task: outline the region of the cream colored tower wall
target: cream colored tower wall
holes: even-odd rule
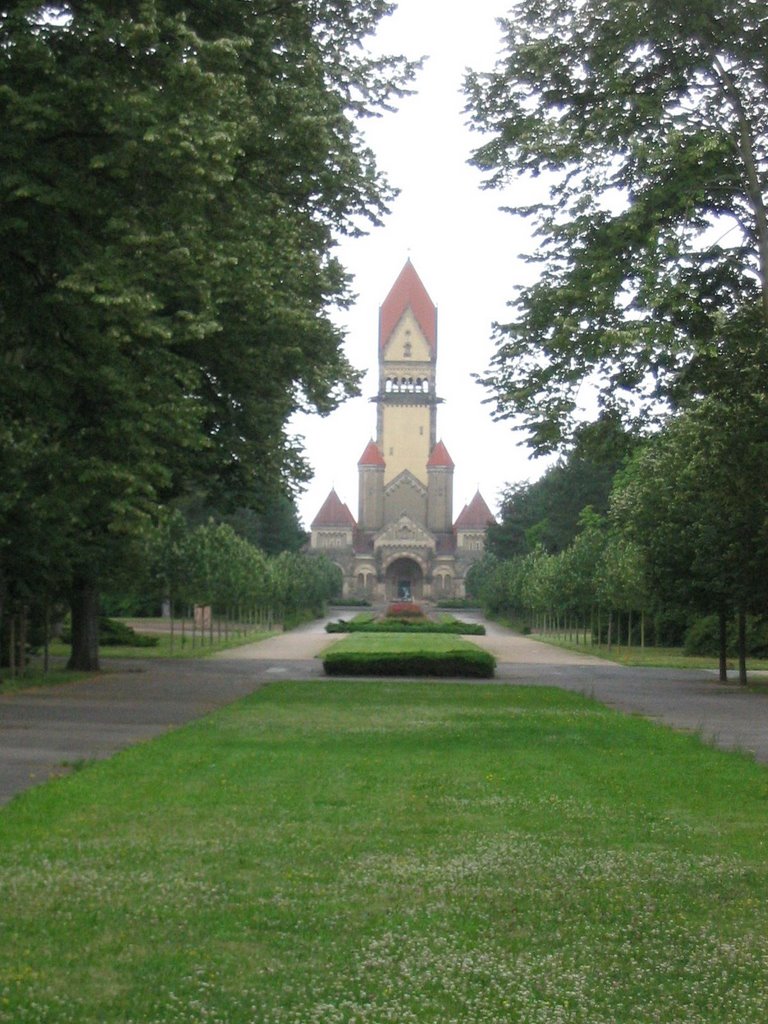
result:
[[[381,445],[386,463],[384,482],[385,486],[404,470],[408,470],[421,482],[426,486],[427,482],[426,464],[429,458],[430,446],[430,406],[390,406],[385,406],[383,418],[383,436]]]
[[[427,484],[426,464],[434,442],[435,427],[434,406],[434,363],[430,346],[410,308],[407,308],[385,346],[380,362],[380,412],[378,441],[386,461],[385,486],[401,472],[407,469],[423,483]]]

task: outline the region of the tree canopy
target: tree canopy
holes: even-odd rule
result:
[[[605,413],[594,423],[583,424],[576,430],[570,450],[536,482],[509,485],[503,497],[499,522],[488,527],[487,549],[499,558],[508,558],[531,551],[539,544],[550,553],[562,551],[572,543],[580,532],[582,511],[589,505],[597,515],[607,512],[615,475],[639,443],[639,439],[625,430],[616,415]]]
[[[336,236],[379,221],[392,194],[362,142],[355,118],[376,113],[405,91],[414,66],[397,57],[369,60],[360,44],[391,7],[380,0],[356,0],[351,4],[146,0],[119,4],[76,0],[68,3],[17,3],[0,11],[0,410],[8,473],[0,502],[2,535],[42,564],[41,537],[55,545],[55,586],[94,591],[126,553],[162,500],[191,488],[241,504],[307,477],[299,443],[286,436],[287,418],[301,407],[325,413],[357,388],[357,374],[346,361],[332,308],[350,302],[349,279],[333,253]],[[20,574],[0,549],[0,588],[13,600]],[[94,664],[93,651],[74,657],[79,668]]]
[[[520,415],[527,424],[533,445],[544,452],[558,447],[571,429],[577,390],[586,379],[597,386],[603,406],[619,408],[639,397],[684,403],[707,393],[731,394],[762,387],[768,362],[768,106],[765,101],[768,70],[768,8],[745,0],[519,0],[501,22],[505,51],[491,73],[471,73],[466,80],[468,106],[474,126],[488,135],[472,157],[492,189],[530,175],[541,176],[545,196],[540,202],[518,203],[513,211],[534,218],[540,246],[532,259],[542,265],[540,280],[518,292],[514,320],[497,326],[498,351],[484,378],[500,416]]]

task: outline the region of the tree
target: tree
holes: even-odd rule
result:
[[[489,550],[502,559],[525,553],[540,544],[549,552],[561,551],[570,545],[581,529],[581,513],[588,506],[598,515],[607,512],[615,474],[638,444],[639,438],[624,429],[618,416],[605,412],[593,423],[582,424],[575,432],[569,451],[536,482],[508,486],[503,499],[499,523],[489,526],[487,542]]]
[[[513,211],[534,218],[541,247],[533,260],[544,265],[539,281],[519,292],[514,321],[496,326],[498,349],[483,382],[492,391],[499,417],[521,415],[538,451],[557,449],[572,428],[576,391],[586,379],[598,387],[602,405],[620,410],[639,397],[684,403],[709,392],[729,396],[763,388],[768,361],[768,104],[768,7],[742,0],[544,0],[519,0],[501,23],[506,51],[491,74],[470,73],[465,84],[473,124],[490,137],[474,151],[473,163],[488,174],[487,187],[498,187],[523,176],[543,176],[549,196]]]
[[[718,614],[721,621],[721,676],[725,671],[725,622],[732,613],[738,617],[740,678],[745,683],[745,621],[748,613],[763,613],[768,599],[768,490],[765,467],[768,456],[768,422],[765,399],[746,396],[737,407],[711,398],[671,420],[663,431],[642,449],[619,480],[612,502],[612,516],[642,551],[650,588],[662,602],[706,614]]]
[[[0,531],[14,546],[46,533],[57,536],[56,578],[71,591],[73,622],[72,668],[98,667],[96,620],[100,584],[121,565],[165,499],[201,487],[224,506],[307,478],[299,444],[286,436],[286,420],[300,407],[327,413],[358,384],[341,350],[342,334],[331,318],[332,307],[349,302],[349,280],[333,254],[335,235],[379,220],[391,194],[354,126],[356,116],[374,113],[404,91],[414,67],[397,58],[368,59],[358,45],[390,7],[379,0],[340,4],[209,3],[189,5],[166,0],[138,0],[123,4],[73,0],[69,3],[23,3],[2,11],[0,27],[0,362],[0,420],[12,439],[14,468],[36,475],[0,501]],[[17,522],[40,505],[46,528],[19,533]],[[7,583],[12,564],[0,550],[0,569]]]

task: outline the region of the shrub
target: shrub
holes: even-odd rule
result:
[[[99,621],[99,645],[106,646],[155,647],[158,643],[160,638],[137,633],[134,629],[119,621],[102,616]],[[61,639],[64,643],[71,643],[71,626],[62,630]]]
[[[332,647],[322,658],[326,675],[339,676],[398,676],[469,678],[493,678],[496,660],[490,653],[477,648],[446,651],[396,652],[354,651],[336,650]]]
[[[388,618],[376,621],[371,618],[361,621],[356,619],[351,621],[340,620],[326,625],[325,630],[329,633],[344,633],[359,632],[382,633],[430,633],[460,635],[485,635],[486,631],[484,625],[477,623],[466,623],[454,619],[441,622],[412,620],[396,618]]]
[[[718,616],[712,615],[696,619],[687,629],[684,642],[684,650],[687,655],[695,655],[717,657],[719,653],[719,625]],[[768,652],[768,622],[748,616],[746,643],[748,655],[763,656]],[[727,654],[732,657],[737,655],[738,646],[736,622],[729,621],[727,631]]]

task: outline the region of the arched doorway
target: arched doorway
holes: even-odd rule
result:
[[[386,571],[386,596],[388,601],[398,601],[421,600],[423,596],[423,571],[415,559],[408,557],[398,557],[388,567]]]

